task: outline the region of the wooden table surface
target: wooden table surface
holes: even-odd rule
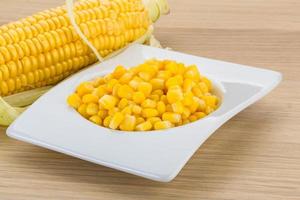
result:
[[[87,162],[68,156],[11,139],[6,136],[4,127],[0,131],[0,200],[71,199],[120,199],[124,200],[131,199],[215,199],[249,199],[275,200],[300,199],[300,59],[300,0],[245,0],[241,1],[231,0],[169,0],[172,10],[170,15],[161,19],[156,26],[156,35],[164,45],[180,51],[197,55],[275,70],[282,72],[284,80],[272,93],[236,116],[222,127],[199,149],[174,181],[167,183],[161,183],[148,180]],[[60,5],[64,0],[0,0],[0,25],[25,16],[40,10]]]

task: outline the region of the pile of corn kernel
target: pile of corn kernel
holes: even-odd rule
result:
[[[76,92],[70,95],[67,100],[68,104],[74,108],[84,117],[94,123],[112,129],[126,131],[144,131],[165,129],[190,123],[202,118],[214,111],[217,107],[219,99],[216,95],[211,94],[212,86],[211,82],[207,78],[200,74],[195,65],[185,66],[184,64],[169,60],[162,60],[151,59],[140,65],[127,69],[122,66],[117,66],[112,73],[106,75],[87,82],[83,82],[77,87]]]

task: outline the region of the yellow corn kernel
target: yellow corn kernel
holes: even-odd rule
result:
[[[204,100],[197,97],[193,97],[193,102],[194,100],[197,104],[197,109],[195,110],[200,111],[204,111],[206,107],[206,104]]]
[[[129,115],[125,115],[125,117],[121,124],[120,125],[120,130],[127,131],[133,131],[135,129],[136,121],[136,117],[134,116]]]
[[[166,106],[164,102],[163,101],[159,101],[157,104],[157,108],[156,108],[159,113],[159,114],[163,114],[166,110]]]
[[[132,98],[133,101],[138,104],[142,103],[145,99],[145,96],[143,92],[137,91],[138,92],[134,92]]]
[[[112,92],[115,85],[118,84],[118,80],[114,79],[110,79],[106,84],[106,90],[111,93]]]
[[[129,83],[132,78],[133,78],[134,74],[133,72],[127,72],[123,74],[119,80],[119,81],[121,84],[125,84]]]
[[[201,98],[203,97],[203,93],[199,85],[195,85],[192,89],[193,94],[198,97]]]
[[[209,106],[208,105],[205,109],[205,112],[207,115],[213,112],[215,110]]]
[[[108,116],[103,120],[103,124],[105,127],[109,127],[112,117],[113,116],[108,115],[110,116]]]
[[[103,84],[105,83],[104,80],[104,78],[102,77],[97,77],[99,78],[95,78],[92,83],[94,87],[98,87]]]
[[[196,119],[200,119],[206,116],[207,115],[203,112],[196,112],[192,115],[194,115],[198,118]]]
[[[167,112],[162,115],[162,119],[165,121],[170,121],[172,123],[177,123],[181,121],[181,115],[176,113],[168,112]]]
[[[157,102],[158,101],[160,100],[160,96],[158,95],[153,94],[149,96],[149,100],[150,99]]]
[[[96,124],[101,125],[102,124],[102,120],[98,115],[94,115],[90,117],[89,120]]]
[[[155,108],[156,106],[156,102],[150,99],[147,99],[143,101],[141,105],[143,108]]]
[[[161,97],[164,93],[163,90],[157,89],[158,90],[154,90],[152,93],[153,95],[157,95]]]
[[[152,129],[152,125],[151,122],[147,121],[142,123],[141,123],[136,126],[135,130],[140,131],[147,131]]]
[[[193,96],[194,98],[193,93],[189,92],[186,93],[184,93],[182,102],[184,106],[191,106],[193,102]]]
[[[181,89],[171,89],[169,90],[168,90],[167,94],[167,98],[168,102],[172,104],[173,103],[178,102],[176,101],[181,101],[183,98],[183,94]]]
[[[188,107],[191,112],[192,113],[196,112],[198,108],[199,105],[198,105],[197,101],[193,101],[191,105]]]
[[[194,115],[189,116],[189,118],[188,118],[190,122],[198,121],[196,120],[198,119],[196,115],[192,114]]]
[[[206,105],[211,107],[214,108],[215,108],[218,102],[218,98],[214,95],[210,95],[212,96],[203,96],[202,99],[204,100]]]
[[[184,79],[183,86],[183,91],[186,92],[191,92],[193,87],[194,87],[196,83],[191,79],[187,78],[188,79]]]
[[[201,82],[198,84],[201,90],[204,94],[209,92],[209,90],[207,86],[204,82]]]
[[[154,129],[157,130],[158,130],[166,129],[171,128],[175,126],[169,121],[157,121],[154,125]]]
[[[122,122],[124,118],[124,115],[122,113],[118,112],[116,113],[115,113],[111,119],[109,124],[109,128],[113,129],[117,129]]]
[[[98,104],[94,103],[89,103],[87,104],[86,113],[89,115],[96,115],[98,113],[99,109]]]
[[[187,119],[191,114],[191,112],[188,108],[184,107],[182,114],[182,118],[185,119]]]
[[[144,82],[140,82],[142,83],[139,83],[137,90],[143,93],[144,93],[144,94],[146,97],[150,95],[152,91],[152,85],[150,83]]]
[[[87,105],[88,104],[82,104],[77,108],[79,109],[77,109],[80,114],[84,117],[86,117],[84,118],[88,117],[88,115],[86,111]]]
[[[78,94],[74,93],[75,94],[70,95],[67,100],[68,104],[74,108],[77,109],[81,104],[81,99]]]
[[[137,90],[138,86],[143,80],[142,79],[138,77],[134,77],[129,83],[129,84],[133,89]]]
[[[172,104],[171,104],[173,112],[180,114],[182,114],[184,110],[185,107],[183,105],[179,100],[178,102],[176,102]]]
[[[172,86],[181,86],[183,83],[183,77],[181,75],[177,75],[173,77],[170,77],[166,82],[166,87],[169,88]]]
[[[97,96],[93,94],[85,94],[82,98],[82,102],[85,103],[97,103],[99,99],[98,96]]]
[[[132,113],[132,106],[130,105],[126,107],[120,112],[125,115],[128,114],[126,115],[131,115]]]
[[[152,108],[146,108],[142,110],[142,116],[146,118],[155,117],[159,115],[157,114],[159,114],[157,110]]]
[[[145,81],[149,81],[152,77],[151,73],[143,71],[142,71],[138,73],[139,77]]]
[[[157,117],[151,117],[146,120],[150,122],[152,122],[150,123],[154,125],[156,122],[161,121],[161,118]]]
[[[145,120],[143,117],[142,117],[136,117],[136,124],[140,124],[146,121]]]
[[[93,94],[97,96],[99,97],[97,98],[101,98],[104,94],[105,95],[107,91],[106,90],[104,85],[101,85],[97,87],[97,89],[96,87],[92,93]]]
[[[212,89],[212,85],[211,81],[207,78],[203,76],[202,75],[201,79],[206,85],[209,91],[213,90]]]
[[[174,75],[178,74],[177,73],[178,66],[176,62],[174,61],[170,61],[172,62],[168,62],[165,66],[165,69],[169,71]]]
[[[177,123],[176,122],[175,126],[179,126],[183,125],[183,123],[182,119]]]
[[[92,84],[89,82],[85,82],[81,83],[77,88],[76,91],[79,96],[83,96],[84,95],[92,92],[94,88]]]
[[[164,102],[162,103],[168,104],[169,103],[166,95],[162,95],[160,98],[160,101]]]
[[[166,107],[166,112],[173,112],[173,110],[171,104],[167,104]]]
[[[118,97],[118,91],[122,85],[118,83],[116,84],[115,84],[112,91],[112,95],[116,97],[117,95]]]
[[[122,67],[124,66],[118,65],[120,66],[117,66],[114,70],[112,74],[114,77],[114,78],[118,79],[122,77],[127,71],[126,68]]]
[[[106,109],[109,110],[113,108],[113,106],[114,108],[117,102],[117,100],[114,96],[108,95],[104,95],[104,96],[100,98],[99,102],[101,106],[102,106]]]
[[[98,115],[101,119],[105,119],[106,116],[107,118],[108,112],[107,110],[100,110],[98,111]]]
[[[132,112],[137,115],[138,115],[142,112],[142,108],[141,107],[137,105],[133,105],[132,108]]]
[[[188,67],[187,68],[184,74],[184,78],[188,78],[194,80],[194,81],[198,81],[200,79],[200,75],[198,70],[197,67],[198,66],[192,65]]]
[[[134,92],[134,91],[130,86],[126,85],[122,85],[118,90],[118,95],[120,98],[124,98],[131,99]]]
[[[103,77],[103,78],[106,84],[107,82],[108,84],[109,80],[113,79],[113,75],[112,74],[108,74]]]
[[[190,123],[191,122],[187,119],[184,119],[182,122],[183,125]]]
[[[111,117],[112,116],[116,113],[120,111],[121,110],[117,107],[115,107],[111,109],[108,111],[108,113]]]
[[[157,90],[160,89],[160,90],[164,89],[164,83],[165,85],[164,81],[165,83],[164,79],[155,78],[151,80],[150,83],[152,86],[153,90]]]
[[[169,71],[159,71],[157,74],[157,78],[163,79],[164,80],[168,80],[172,75],[173,74]]]
[[[120,109],[124,109],[128,104],[128,99],[124,98],[123,98],[119,101],[118,106]]]

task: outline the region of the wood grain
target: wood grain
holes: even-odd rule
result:
[[[245,0],[241,1],[231,0],[212,0],[208,1],[200,0],[170,0],[172,11],[170,15],[160,20],[156,27],[156,36],[161,40],[163,44],[177,50],[201,56],[213,58],[276,70],[283,73],[284,79],[280,86],[269,95],[236,116],[217,131],[195,154],[175,180],[169,183],[158,183],[93,164],[61,154],[8,138],[3,127],[0,131],[0,200],[66,199],[101,199],[160,199],[164,200],[173,199],[204,199],[209,200],[234,199],[245,200],[252,199],[275,200],[300,199],[300,83],[299,79],[300,75],[300,0]],[[61,4],[63,0],[0,0],[0,24],[15,20],[41,10]]]

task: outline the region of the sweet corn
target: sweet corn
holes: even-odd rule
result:
[[[143,108],[155,108],[156,106],[156,101],[149,99],[147,99],[143,101],[141,105]]]
[[[167,112],[162,115],[162,119],[165,121],[169,121],[173,123],[177,123],[180,122],[181,118],[181,115],[176,113],[168,112]]]
[[[122,113],[118,112],[116,113],[115,113],[111,119],[109,124],[109,128],[113,129],[117,129],[123,120],[124,119],[124,115]]]
[[[98,55],[91,50],[79,36],[75,30],[70,20],[66,10],[66,5],[49,10],[43,11],[15,22],[0,26],[0,96],[5,96],[19,92],[54,84],[85,67],[96,62]],[[115,54],[116,50],[126,47],[129,43],[136,42],[143,43],[145,39],[150,37],[152,25],[162,14],[168,13],[168,3],[164,0],[150,0],[146,3],[141,0],[111,0],[107,1],[83,0],[74,3],[74,14],[76,23],[86,37],[92,44],[100,56],[104,57],[110,54]],[[127,77],[122,78],[128,71],[122,66],[118,66],[111,77],[105,77],[106,81],[113,78],[120,79],[126,83]],[[90,89],[85,90],[81,88],[77,91],[79,96],[90,93]],[[101,81],[92,85],[95,87],[102,83],[102,79]]]
[[[122,77],[127,71],[123,66],[119,65],[120,66],[117,66],[114,70],[112,74],[114,78],[118,79]]]
[[[137,115],[138,115],[142,112],[142,108],[141,107],[137,105],[133,105],[132,108],[132,112]]]
[[[88,94],[92,92],[94,88],[92,84],[88,82],[83,82],[85,83],[81,83],[77,88],[77,93],[79,96],[83,96],[84,94]]]
[[[130,105],[126,107],[121,111],[122,114],[127,115],[131,115],[132,113],[132,106]]]
[[[181,89],[170,89],[167,93],[167,99],[170,104],[174,103],[178,101],[181,101],[183,98],[183,94]]]
[[[105,127],[109,127],[112,117],[113,116],[108,115],[110,116],[108,116],[104,119],[103,124]]]
[[[98,105],[95,103],[91,103],[93,102],[89,103],[88,104],[86,108],[86,113],[89,115],[96,115],[98,113],[99,109]]]
[[[121,124],[120,125],[120,130],[127,131],[133,131],[135,128],[136,123],[136,119],[135,116],[127,115],[125,115],[125,117]]]
[[[152,108],[146,108],[142,110],[142,116],[145,118],[155,117],[159,115],[157,114],[159,114],[157,110]]]
[[[182,114],[184,110],[184,108],[183,104],[179,101],[177,102],[176,102],[172,104],[171,104],[173,112],[180,114]]]
[[[132,98],[132,99],[135,103],[140,104],[145,100],[145,96],[143,92],[137,91],[138,92],[134,92]]]
[[[136,120],[136,124],[140,124],[146,121],[145,120],[143,117],[137,117]]]
[[[211,94],[211,83],[202,76],[200,74],[195,66],[184,67],[186,65],[172,61],[166,61],[150,60],[136,67],[128,69],[122,66],[117,66],[112,73],[88,82],[84,82],[78,86],[75,92],[68,97],[67,101],[70,106],[76,109],[84,117],[95,123],[112,129],[116,129],[126,131],[143,131],[164,129],[183,125],[195,121],[204,117],[216,110],[219,100],[217,96]]]
[[[81,99],[78,94],[74,93],[75,94],[70,95],[67,100],[68,104],[74,108],[76,109],[77,108],[81,105]]]
[[[98,115],[101,119],[105,119],[106,116],[107,118],[108,112],[107,110],[100,110],[98,111]]]
[[[155,78],[151,80],[150,83],[152,86],[153,90],[160,90],[164,89],[164,81],[165,83],[164,79]]]
[[[130,86],[126,85],[122,85],[118,90],[118,95],[120,98],[124,98],[131,99],[134,92],[134,91]]]
[[[102,120],[98,115],[94,115],[90,117],[89,120],[98,125],[101,125],[102,124]]]
[[[177,75],[173,77],[170,77],[166,82],[166,87],[169,88],[172,86],[181,86],[183,83],[183,77],[181,75]]]
[[[82,98],[82,102],[85,103],[97,103],[99,99],[98,96],[97,96],[93,94],[85,94]]]
[[[148,118],[148,121],[151,122],[152,126],[153,125],[157,122],[162,120],[161,119],[160,117],[152,117]]]
[[[118,106],[119,109],[124,109],[129,103],[128,104],[128,99],[124,98],[123,98],[119,101]]]
[[[77,108],[79,109],[77,109],[80,114],[85,117],[88,117],[89,116],[86,111],[87,105],[88,104],[82,104]]]
[[[167,129],[173,127],[173,124],[169,121],[157,121],[154,125],[154,129],[157,130]]]
[[[152,125],[151,122],[147,121],[146,122],[140,123],[140,124],[136,126],[136,130],[139,131],[148,131],[152,129]]]
[[[159,101],[157,104],[157,108],[156,108],[158,112],[160,115],[164,113],[166,111],[166,107],[164,102],[163,101]]]
[[[145,82],[141,82],[141,84],[140,82],[137,88],[138,91],[142,92],[145,96],[145,97],[149,96],[152,91],[152,85],[149,83]]]
[[[100,105],[101,105],[106,109],[108,110],[113,108],[116,105],[117,101],[115,97],[110,95],[103,95],[105,96],[101,97],[99,101]]]

